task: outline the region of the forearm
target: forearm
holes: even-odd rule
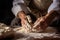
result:
[[[15,0],[17,1],[14,0],[13,3],[12,11],[15,16],[17,16],[18,13],[22,11],[26,12],[25,13],[25,14],[29,12],[28,11],[27,7],[24,2],[23,0]]]
[[[60,0],[53,0],[52,4],[49,6],[48,10],[48,14],[46,16],[46,21],[48,25],[53,19],[55,17],[59,15],[60,15],[60,5],[59,7],[60,3]]]
[[[58,13],[57,12],[52,10],[53,11],[49,11],[51,12],[49,13],[44,16],[45,18],[45,22],[49,25],[52,20],[57,16],[58,16]]]

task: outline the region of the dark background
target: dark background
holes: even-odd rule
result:
[[[0,0],[0,22],[4,23],[8,25],[10,25],[11,20],[15,17],[14,16],[12,12],[11,13],[12,3],[13,0]]]

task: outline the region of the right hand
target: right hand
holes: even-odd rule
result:
[[[26,24],[26,17],[25,12],[22,11],[18,13],[18,17],[22,20],[21,21],[22,26]]]

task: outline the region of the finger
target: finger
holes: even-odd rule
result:
[[[39,26],[42,21],[43,21],[42,17],[41,19],[39,18],[34,24],[33,28],[34,26],[34,28],[38,26],[38,24]]]

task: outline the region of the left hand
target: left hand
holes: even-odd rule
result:
[[[33,28],[34,28],[38,29],[36,28],[41,29],[45,30],[48,25],[46,24],[45,19],[44,17],[40,17],[42,18],[38,18],[36,22],[34,24]]]

